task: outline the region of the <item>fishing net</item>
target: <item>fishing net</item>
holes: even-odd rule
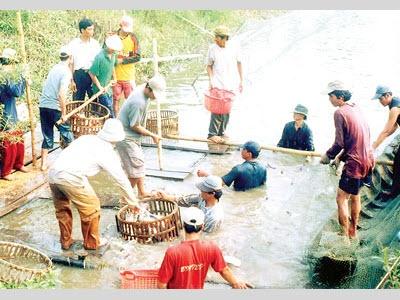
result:
[[[382,190],[388,190],[392,183],[392,167],[381,163],[374,168],[371,188],[363,187],[361,191],[362,207],[359,224],[358,239],[350,241],[344,237],[339,235],[340,229],[336,214],[330,219],[316,238],[307,256],[310,264],[310,276],[313,287],[332,288],[376,288],[386,271],[384,262],[385,252],[392,256],[400,247],[400,242],[396,234],[400,231],[400,196],[387,201],[382,200]],[[400,143],[400,135],[397,135],[385,149],[378,160],[392,161]]]

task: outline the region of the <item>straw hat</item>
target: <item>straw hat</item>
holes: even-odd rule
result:
[[[217,36],[230,36],[229,30],[228,27],[224,26],[225,25],[221,25],[217,27],[216,27],[214,31],[214,34]]]

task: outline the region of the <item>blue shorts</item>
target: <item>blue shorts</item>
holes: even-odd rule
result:
[[[363,178],[359,179],[350,177],[343,172],[339,182],[339,188],[346,192],[347,193],[353,195],[358,195],[359,193],[360,188],[364,185],[368,187],[370,187],[372,178],[372,173],[371,171]]]

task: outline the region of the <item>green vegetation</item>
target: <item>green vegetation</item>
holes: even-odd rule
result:
[[[55,288],[59,283],[56,276],[54,271],[50,271],[50,272],[43,276],[44,277],[25,281],[20,283],[15,283],[1,282],[0,280],[0,289],[48,289]]]
[[[207,10],[187,11],[147,10],[132,10],[124,12],[134,18],[134,31],[139,39],[143,57],[152,57],[152,40],[156,39],[158,43],[158,51],[160,56],[194,53],[205,53],[207,46],[212,40],[210,36],[177,16],[182,16],[202,28],[211,31],[219,24],[226,24],[235,32],[247,20],[252,18],[257,19],[266,18],[281,13],[280,11],[228,10],[215,11]],[[21,11],[25,37],[25,42],[32,78],[32,93],[33,101],[37,101],[40,94],[43,82],[51,66],[58,61],[58,52],[61,46],[67,43],[74,37],[79,36],[78,21],[85,16],[96,22],[95,37],[102,43],[107,32],[118,29],[118,23],[124,11],[118,10],[80,10],[48,11],[42,10],[40,11]],[[19,50],[19,39],[16,24],[16,11],[0,11],[0,49],[10,47]],[[152,64],[137,64],[137,81],[141,82],[145,76],[152,75]],[[163,63],[160,67],[160,72],[168,74],[169,63]],[[199,70],[205,66],[199,64]]]
[[[400,264],[397,260],[400,256],[400,252],[398,249],[394,254],[390,255],[388,253],[388,249],[383,250],[384,262],[384,268],[385,272],[387,272],[392,268],[393,264],[397,262],[396,266],[394,267],[384,285],[384,288],[391,289],[399,289],[400,287]]]

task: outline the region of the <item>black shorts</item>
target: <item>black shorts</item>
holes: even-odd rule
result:
[[[368,187],[370,187],[372,178],[372,173],[371,171],[363,178],[359,179],[350,177],[343,172],[342,173],[339,183],[339,188],[346,192],[347,193],[353,195],[358,195],[360,188],[364,185]]]

